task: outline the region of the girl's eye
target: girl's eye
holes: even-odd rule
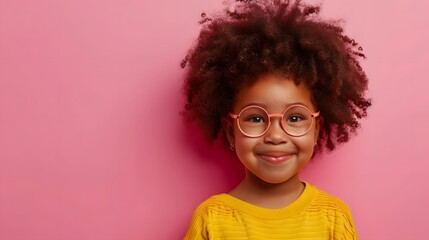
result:
[[[289,123],[290,122],[298,122],[303,120],[304,119],[300,116],[294,115],[288,118]]]
[[[265,121],[263,117],[259,116],[249,116],[251,117],[247,117],[246,120],[247,122],[260,123],[264,122]]]

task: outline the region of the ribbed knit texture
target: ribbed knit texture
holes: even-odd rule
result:
[[[306,183],[306,187],[300,197],[290,205],[280,209],[268,209],[252,205],[227,194],[221,194],[213,196],[202,203],[195,211],[188,231],[184,239],[188,240],[199,239],[292,239],[300,240],[329,239],[339,240],[340,239],[350,240],[357,239],[356,232],[349,208],[344,202]]]

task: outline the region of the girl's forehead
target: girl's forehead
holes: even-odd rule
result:
[[[238,93],[233,108],[234,110],[238,110],[250,105],[260,105],[268,110],[281,111],[286,107],[293,104],[300,104],[304,105],[312,110],[315,110],[311,100],[311,92],[306,85],[302,83],[297,85],[292,78],[286,78],[273,75],[266,75],[259,78],[253,83],[247,86],[243,86]]]

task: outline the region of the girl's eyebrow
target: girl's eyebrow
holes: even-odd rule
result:
[[[263,103],[253,102],[246,104],[243,106],[241,107],[244,108],[250,106],[255,105],[265,108],[267,108],[267,105]]]

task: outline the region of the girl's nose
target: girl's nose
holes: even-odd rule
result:
[[[281,125],[281,119],[279,118],[273,118],[272,120],[271,118],[271,123],[267,131],[264,135],[264,143],[277,144],[275,145],[280,144],[287,143],[288,139],[288,135],[287,134],[283,129]]]

